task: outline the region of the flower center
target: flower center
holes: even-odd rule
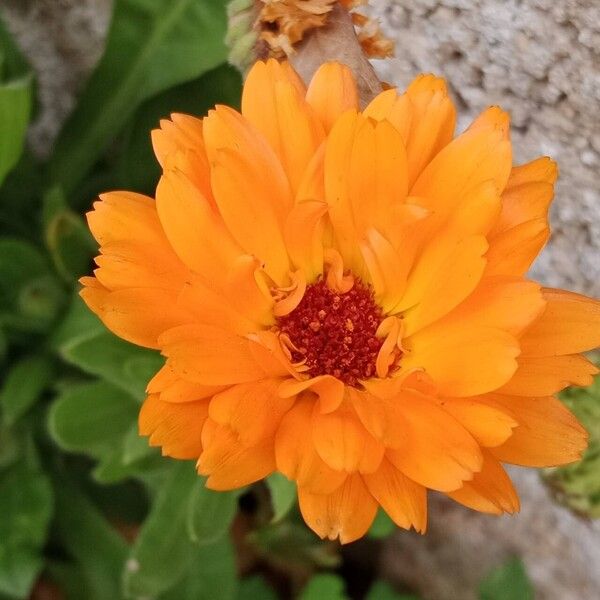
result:
[[[310,376],[329,374],[352,386],[356,386],[359,380],[371,377],[375,374],[377,356],[384,340],[375,336],[376,332],[383,319],[382,311],[375,302],[372,290],[356,278],[353,287],[347,292],[342,294],[331,290],[322,279],[308,286],[299,305],[287,315],[278,319],[278,324],[282,335],[287,335],[292,345],[292,361],[304,363]]]

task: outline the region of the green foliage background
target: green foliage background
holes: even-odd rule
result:
[[[57,598],[99,600],[158,598],[166,600],[246,600],[296,597],[306,600],[340,600],[356,593],[370,600],[413,600],[381,581],[366,581],[367,590],[349,590],[342,576],[344,557],[336,545],[320,542],[302,523],[297,513],[294,487],[280,474],[251,489],[219,494],[206,489],[191,463],[163,459],[137,432],[137,416],[147,381],[161,364],[160,356],[117,339],[80,303],[77,278],[90,272],[96,247],[82,216],[100,191],[121,188],[152,194],[160,172],[151,151],[149,131],[172,111],[202,115],[215,103],[239,104],[241,76],[226,63],[226,18],[223,0],[116,0],[106,51],[59,136],[50,159],[42,165],[25,149],[26,130],[35,110],[35,81],[29,66],[0,21],[0,598],[28,598],[45,589]],[[481,584],[481,600],[525,600],[534,596],[520,561],[514,560],[495,571]],[[589,508],[589,490],[574,486],[572,472],[550,474],[566,499],[577,497],[577,507]],[[389,535],[395,527],[380,513],[370,533],[373,541]]]

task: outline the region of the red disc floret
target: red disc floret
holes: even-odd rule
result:
[[[314,376],[329,374],[352,386],[357,386],[360,380],[375,376],[376,360],[384,339],[376,337],[376,332],[383,318],[382,311],[375,301],[372,289],[356,279],[351,290],[342,294],[331,290],[322,279],[308,286],[301,302],[291,313],[278,319],[278,324],[281,334],[286,334],[293,346],[291,350],[293,362],[303,362],[308,368],[307,374]]]

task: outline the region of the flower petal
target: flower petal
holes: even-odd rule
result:
[[[457,502],[475,510],[486,513],[497,514],[507,513],[514,514],[520,510],[519,498],[509,477],[498,461],[488,453],[484,451],[484,462],[481,471],[475,474],[473,480],[464,483],[463,487],[455,491],[446,494]]]
[[[219,215],[210,205],[206,199],[184,174],[178,171],[167,171],[162,177],[157,187],[156,198],[156,205],[161,224],[170,243],[181,260],[191,269],[213,285],[217,285],[228,271],[228,267],[235,258],[244,252],[232,238]]]
[[[501,445],[512,435],[514,428],[519,424],[510,415],[493,407],[479,402],[475,399],[467,398],[440,399],[440,404],[444,410],[454,417],[473,437],[482,447],[493,447]]]
[[[458,489],[463,481],[471,479],[474,473],[480,469],[482,460],[479,446],[463,426],[433,401],[418,393],[405,391],[396,399],[406,423],[406,431],[397,448],[387,450],[386,456],[393,465],[414,481],[429,488],[444,491]]]
[[[593,349],[600,346],[600,301],[589,298],[585,296],[561,290],[545,288],[542,293],[547,303],[545,311],[524,334],[520,341],[521,349],[523,356],[552,356],[573,354]]]
[[[347,66],[337,62],[326,62],[320,66],[312,78],[306,94],[306,100],[320,120],[325,131],[329,132],[337,119],[345,112],[350,109],[359,110],[359,99],[355,80],[352,72]]]
[[[261,440],[256,446],[246,446],[240,441],[236,433],[229,428],[217,424],[209,418],[205,423],[202,434],[203,451],[197,463],[197,467],[200,474],[208,477],[206,484],[208,488],[219,491],[239,488],[264,478],[275,470],[275,464],[272,437]]]
[[[314,402],[305,397],[299,399],[296,403],[282,419],[275,437],[275,451],[277,467],[286,477],[297,482],[299,487],[311,492],[323,494],[331,493],[343,483],[346,478],[347,474],[341,471],[335,471],[324,462],[317,453],[313,441],[311,420]]]
[[[210,400],[209,415],[212,420],[220,425],[227,426],[237,435],[240,442],[246,446],[251,446],[257,444],[264,438],[273,436],[284,414],[290,409],[294,402],[293,398],[282,398],[276,394],[280,381],[273,379],[266,379],[261,381],[239,384],[217,394]]]
[[[248,74],[244,87],[242,98],[242,115],[263,134],[277,155],[287,175],[293,192],[297,190],[309,161],[324,138],[324,132],[321,124],[304,99],[304,90],[299,90],[297,78],[291,79],[293,71],[272,59],[266,62],[256,62]]]
[[[301,487],[298,488],[299,505],[303,517],[307,524],[319,537],[334,540],[338,538],[342,544],[350,543],[363,536],[373,522],[377,509],[377,503],[366,488],[360,475],[355,474],[348,477],[344,484],[330,494],[314,494]]]
[[[444,323],[467,326],[488,326],[503,330],[515,336],[519,335],[544,312],[546,304],[543,298],[540,285],[517,277],[504,276],[484,277],[474,292],[453,311],[444,318]]]
[[[231,385],[259,380],[272,376],[284,376],[288,373],[274,358],[270,359],[267,350],[257,355],[255,351],[261,351],[261,345],[257,342],[235,334],[215,326],[200,324],[173,328],[161,336],[160,343],[163,353],[168,359],[168,363],[175,371],[191,381],[206,385]]]
[[[322,414],[316,404],[312,419],[312,432],[314,445],[320,457],[333,469],[337,471],[371,473],[377,470],[383,458],[384,452],[384,446],[374,439],[363,426],[349,404],[341,406],[333,412]]]
[[[480,115],[469,129],[452,141],[438,153],[422,172],[410,190],[411,195],[422,197],[428,201],[424,206],[441,215],[450,215],[461,200],[466,192],[486,181],[493,180],[498,194],[504,189],[511,170],[512,156],[509,134],[509,123],[507,114],[493,107]]]
[[[479,399],[510,413],[519,424],[509,439],[502,445],[490,451],[500,461],[524,466],[545,467],[561,465],[579,460],[587,445],[588,434],[575,417],[560,401],[552,397],[526,398],[495,394]]]
[[[518,358],[518,368],[513,376],[497,393],[520,396],[544,396],[551,395],[571,385],[588,386],[593,383],[593,376],[599,373],[599,369],[582,355],[574,355],[537,357],[522,356]]]
[[[314,392],[319,398],[319,408],[322,413],[326,413],[335,411],[343,401],[345,391],[345,387],[342,381],[330,375],[323,375],[304,380],[288,379],[279,386],[278,392],[281,398],[291,398],[307,390]]]
[[[443,396],[458,397],[473,396],[494,390],[506,383],[516,371],[517,363],[515,359],[519,353],[519,346],[515,338],[504,331],[489,327],[454,324],[446,325],[441,322],[420,331],[403,342],[406,351],[401,360],[401,367],[408,369],[423,369],[434,380]]]
[[[150,348],[160,348],[158,339],[162,333],[174,327],[192,322],[194,317],[183,307],[179,306],[177,293],[167,290],[151,288],[133,288],[110,291],[98,285],[92,287],[88,285],[80,291],[80,295],[88,306],[113,333],[126,340],[138,345]]]
[[[176,404],[163,401],[157,394],[150,394],[143,403],[139,416],[139,433],[143,436],[149,436],[149,445],[154,446],[161,446],[163,455],[179,459],[197,459],[202,451],[201,432],[208,415],[208,400],[203,400]]]
[[[398,526],[407,529],[414,527],[417,532],[425,533],[427,523],[427,496],[425,487],[414,482],[393,466],[388,460],[384,459],[377,471],[362,477],[369,491],[390,517]]]

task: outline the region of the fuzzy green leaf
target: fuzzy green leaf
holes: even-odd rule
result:
[[[22,359],[13,365],[6,375],[0,390],[0,404],[2,408],[5,421],[10,425],[17,421],[39,398],[42,393],[51,382],[54,374],[54,361],[45,356],[33,355]]]
[[[126,392],[107,382],[97,381],[72,386],[62,393],[52,405],[49,415],[49,429],[52,437],[59,446],[66,450],[85,453],[95,457],[101,457],[122,443],[122,439],[137,420],[138,406],[134,399]]]
[[[226,535],[238,509],[238,498],[240,494],[240,490],[221,492],[211,490],[206,487],[204,478],[198,477],[190,496],[187,526],[189,535],[191,540],[200,544],[209,544],[218,540]]]
[[[192,463],[179,461],[172,464],[167,477],[154,500],[151,510],[133,546],[124,575],[124,585],[125,595],[129,598],[153,597],[170,589],[182,579],[192,561],[193,545],[187,534],[187,509],[190,497],[198,478]]]

